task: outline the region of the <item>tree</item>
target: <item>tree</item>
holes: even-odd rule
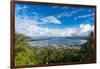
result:
[[[93,36],[93,32],[91,32],[87,40],[87,43],[83,44],[82,47],[82,52],[81,50],[83,62],[93,62],[94,58],[94,43]]]

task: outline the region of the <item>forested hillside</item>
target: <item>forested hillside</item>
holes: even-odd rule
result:
[[[24,36],[26,35],[16,33],[16,37],[15,35],[16,41],[16,47],[15,45],[16,51],[16,56],[15,61],[16,65],[20,65],[31,64],[45,64],[60,63],[75,62],[84,62],[84,58],[86,58],[88,62],[92,62],[93,60],[93,47],[92,49],[93,43],[93,39],[91,38],[93,38],[92,34],[90,35],[87,43],[82,45],[83,47],[80,49],[73,49],[69,48],[68,50],[68,47],[56,46],[30,46],[27,42],[32,39],[29,37]],[[84,55],[86,54],[87,56]]]

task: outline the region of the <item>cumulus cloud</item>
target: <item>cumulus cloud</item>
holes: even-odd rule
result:
[[[80,28],[81,32],[89,32],[94,29],[93,28],[90,24],[84,24],[86,25],[82,24],[81,23]]]
[[[94,30],[94,26],[92,26],[89,24],[80,24],[79,29],[79,33],[78,31],[77,36],[88,36],[92,30],[93,32]]]
[[[78,27],[77,28],[73,27],[68,27],[70,28],[67,27],[62,29],[58,28],[52,28],[44,27],[46,28],[40,27],[34,23],[29,23],[25,22],[27,23],[15,23],[16,32],[19,33],[24,34],[31,37],[37,37],[42,36],[46,37],[44,36],[51,37],[65,37],[78,36],[88,36],[91,31],[93,31],[93,26],[92,26],[89,24],[82,24]]]
[[[33,37],[31,36],[35,37],[38,36],[36,37],[42,36],[55,37],[61,37],[68,36],[72,36],[72,34],[74,34],[76,29],[74,28],[70,28],[60,29],[56,29],[44,28],[40,27],[35,24],[31,23],[30,24],[28,23],[18,23],[20,24],[16,23],[15,27],[16,25],[15,29],[16,27],[16,32],[19,33],[24,34],[28,36],[29,36]]]

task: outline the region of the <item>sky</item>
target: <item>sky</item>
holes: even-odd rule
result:
[[[34,37],[43,37],[41,36],[46,37],[44,36],[53,37],[62,37],[79,36],[88,36],[90,32],[94,30],[94,18],[95,20],[94,16],[95,18],[94,11],[95,13],[95,8],[78,7],[77,5],[77,7],[73,6],[55,6],[41,5],[37,4],[39,5],[29,4],[15,4],[15,32],[18,33],[23,34],[27,36]]]

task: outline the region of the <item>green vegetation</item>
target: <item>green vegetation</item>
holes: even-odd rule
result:
[[[29,59],[31,58],[33,54],[32,52],[32,48],[33,47],[29,46],[26,42],[30,39],[21,34],[16,34],[16,38],[15,36],[16,40],[16,47],[15,45],[16,51],[16,55],[15,59],[16,65],[23,64],[31,64],[33,62]]]
[[[31,38],[24,36],[26,35],[16,33],[16,37],[15,35],[16,41],[16,48],[15,46],[16,50],[16,54],[15,61],[16,65],[31,64],[45,64],[60,63],[75,62],[84,62],[84,58],[86,57],[88,60],[86,61],[92,61],[93,59],[93,48],[90,47],[93,45],[93,44],[92,39],[93,41],[92,36],[90,36],[87,43],[81,46],[84,46],[80,49],[68,49],[68,47],[64,46],[65,47],[61,46],[49,46],[51,45],[47,46],[33,46],[33,47],[28,44],[27,41],[31,40]],[[86,51],[84,51],[84,49],[88,50]],[[87,54],[87,56],[85,56],[83,55]],[[88,48],[85,48],[86,47],[88,46]]]
[[[94,47],[95,48],[94,46],[93,33],[92,31],[90,35],[88,38],[88,39],[87,43],[83,44],[81,50],[82,48],[81,53],[81,54],[85,55],[83,57],[83,61],[86,62],[93,62],[93,61],[95,58],[95,54],[94,49],[95,51]],[[85,59],[85,60],[84,61],[84,59]]]

